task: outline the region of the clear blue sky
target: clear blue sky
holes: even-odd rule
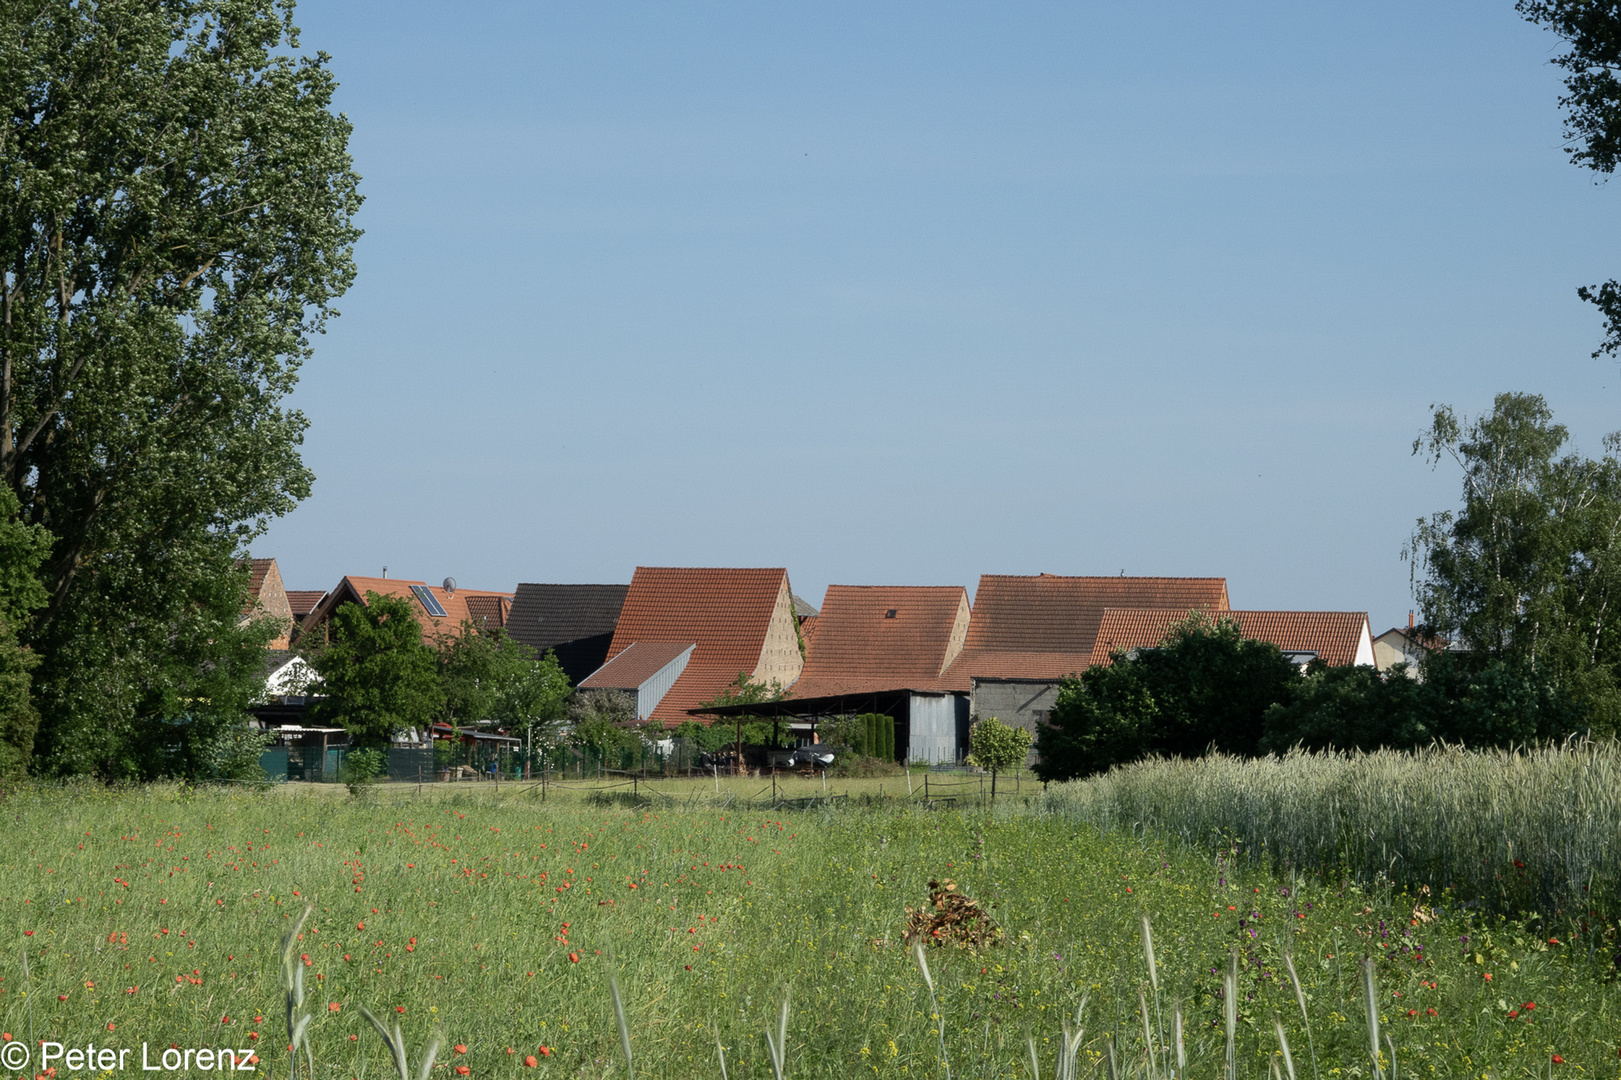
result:
[[[1038,4],[473,4],[302,0],[304,46],[331,52],[365,195],[357,280],[298,389],[316,494],[254,546],[279,559],[289,587],[330,588],[343,573],[392,575],[510,590],[518,581],[627,582],[635,565],[787,565],[796,591],[817,603],[826,584],[975,584],[979,573],[1226,575],[1235,607],[1369,610],[1378,633],[1412,606],[1402,547],[1416,517],[1457,504],[1458,478],[1409,454],[1433,401],[1478,413],[1503,389],[1543,393],[1585,452],[1620,423],[1621,370],[1589,356],[1601,327],[1574,287],[1621,273],[1621,187],[1596,186],[1563,155],[1554,37],[1518,20],[1510,3]]]

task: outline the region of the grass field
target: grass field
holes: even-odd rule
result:
[[[931,877],[950,878],[993,909],[1003,941],[982,951],[930,950],[944,1048],[953,1076],[1029,1076],[1027,1038],[1049,1076],[1064,1024],[1087,995],[1083,1065],[1099,1067],[1112,1041],[1123,1073],[1144,1069],[1141,991],[1156,1047],[1164,1047],[1173,999],[1185,1002],[1189,1076],[1223,1075],[1222,979],[1232,947],[1240,949],[1237,1075],[1263,1078],[1277,1059],[1273,1017],[1285,1024],[1298,1076],[1370,1076],[1358,960],[1375,957],[1381,1018],[1397,1049],[1400,1076],[1617,1075],[1621,1004],[1610,956],[1559,926],[1476,917],[1438,898],[1359,890],[1322,877],[1292,882],[1219,854],[1026,812],[855,807],[795,814],[694,807],[645,812],[587,806],[575,794],[552,802],[506,785],[386,790],[366,800],[283,791],[253,794],[23,788],[0,802],[9,850],[0,859],[0,906],[14,949],[0,959],[0,1035],[134,1050],[212,1046],[257,1047],[261,1068],[287,1075],[285,1008],[277,971],[277,939],[308,902],[316,909],[297,948],[305,972],[317,1074],[334,1078],[390,1077],[392,1068],[357,1006],[367,1005],[400,1021],[413,1051],[441,1029],[440,1076],[625,1076],[606,976],[616,970],[639,1076],[718,1076],[716,1032],[732,1077],[770,1077],[765,1031],[789,993],[787,1076],[945,1076],[929,992],[900,937],[908,906],[924,903]],[[1281,965],[1291,949],[1307,1000],[1310,1036]],[[1142,913],[1153,917],[1158,994],[1150,980],[1139,927]]]

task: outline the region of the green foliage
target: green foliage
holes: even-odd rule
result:
[[[699,703],[701,708],[757,704],[786,700],[792,696],[791,690],[782,686],[776,678],[767,683],[753,682],[747,673],[742,671],[713,698]]]
[[[1459,419],[1448,406],[1436,408],[1430,428],[1413,446],[1433,463],[1451,459],[1463,475],[1462,507],[1421,520],[1409,545],[1426,631],[1453,639],[1482,660],[1502,660],[1556,683],[1596,667],[1614,668],[1621,659],[1621,636],[1616,608],[1621,605],[1621,462],[1615,457],[1621,434],[1605,439],[1606,455],[1596,461],[1561,452],[1569,436],[1538,395],[1499,394],[1490,413],[1472,421]]]
[[[11,780],[25,774],[32,759],[39,715],[32,699],[32,672],[39,664],[39,656],[19,642],[17,628],[31,625],[33,612],[47,602],[48,596],[37,574],[49,552],[51,539],[45,529],[19,520],[17,496],[8,488],[0,487],[0,779]]]
[[[36,655],[20,646],[9,622],[0,616],[0,781],[13,781],[26,774],[32,757],[38,722],[38,714],[31,697],[31,672],[38,662]]]
[[[353,749],[345,755],[339,778],[345,784],[352,795],[359,796],[386,773],[387,764],[385,751],[378,749]]]
[[[1088,775],[1153,753],[1194,758],[1210,749],[1249,756],[1259,751],[1267,709],[1287,700],[1298,678],[1294,665],[1273,644],[1242,638],[1235,622],[1194,613],[1168,631],[1159,647],[1130,656],[1116,653],[1111,666],[1095,667],[1062,684],[1049,720],[1038,734],[1036,774],[1046,781]]]
[[[1621,31],[1621,12],[1611,0],[1519,0],[1515,9],[1528,20],[1554,31],[1569,47],[1550,62],[1564,69],[1566,94],[1558,103],[1566,112],[1565,138],[1572,163],[1606,176],[1613,173],[1621,156]],[[1605,320],[1606,337],[1593,356],[1614,355],[1621,349],[1621,284],[1613,279],[1602,284],[1578,288],[1578,296],[1598,307]]]
[[[318,700],[313,711],[317,718],[347,727],[357,748],[386,749],[393,735],[409,727],[426,728],[442,707],[443,694],[437,675],[434,653],[422,642],[420,629],[409,600],[367,592],[366,604],[344,603],[334,613],[328,627],[329,643],[311,659],[322,680],[324,697]]]
[[[537,726],[552,730],[566,715],[567,705],[574,692],[553,651],[549,649],[538,658],[530,656],[521,664],[513,664],[504,678],[499,679],[493,689],[490,715],[519,727]]]
[[[971,731],[968,764],[991,772],[994,776],[1001,771],[1015,768],[1023,764],[1031,744],[1031,733],[1025,729],[1007,725],[993,715],[976,723]]]
[[[251,694],[251,680],[226,683],[211,671],[244,675],[234,626],[241,609],[239,556],[248,541],[309,493],[310,475],[298,456],[306,420],[285,403],[336,299],[352,281],[357,181],[347,151],[349,123],[330,109],[335,83],[322,56],[301,58],[289,4],[263,0],[153,0],[133,5],[37,0],[0,11],[0,176],[0,253],[5,299],[0,340],[0,484],[17,497],[0,530],[0,605],[41,662],[35,677],[40,766],[50,771],[118,777],[200,767],[217,735],[246,717],[225,713]],[[44,535],[51,547],[37,577],[48,603],[30,624],[19,616],[40,598],[19,570]]]
[[[103,611],[93,605],[62,612],[34,633],[34,647],[43,659],[34,676],[35,699],[42,717],[35,753],[36,771],[97,776],[105,780],[174,778],[203,779],[218,775],[253,774],[257,754],[246,728],[249,708],[263,688],[264,647],[278,631],[272,620],[241,620],[247,597],[247,575],[226,543],[152,553],[151,560],[188,563],[175,572],[190,579],[191,592],[177,596],[158,588],[140,565],[105,567],[90,580],[110,591]],[[126,622],[114,621],[107,612],[121,612]]]
[[[894,762],[896,755],[895,718],[881,712],[839,716],[826,727],[824,737],[829,744],[846,752],[846,756],[870,759],[882,763]]]
[[[635,744],[636,736],[630,729],[636,719],[636,701],[635,696],[623,690],[593,689],[577,692],[569,711],[570,739],[577,745],[588,749],[600,759],[606,759],[609,754]]]
[[[668,733],[673,737],[680,739],[699,752],[712,752],[723,749],[732,743],[734,734],[731,726],[723,724],[705,725],[692,718],[679,724]]]
[[[1314,669],[1296,684],[1287,700],[1267,711],[1262,750],[1281,753],[1298,744],[1310,749],[1416,749],[1436,741],[1479,748],[1503,748],[1549,742],[1594,732],[1592,703],[1499,659],[1482,664],[1442,652],[1425,664],[1423,681],[1416,680],[1403,668],[1381,673],[1368,666]]]
[[[551,650],[538,660],[533,649],[511,638],[503,629],[480,631],[465,621],[456,634],[440,632],[436,637],[437,666],[443,692],[442,720],[465,727],[492,720],[522,728],[534,722],[544,725],[561,721],[571,689]]]

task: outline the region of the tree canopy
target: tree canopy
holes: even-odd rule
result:
[[[440,683],[434,652],[423,642],[410,600],[368,592],[365,605],[349,602],[338,606],[330,621],[328,644],[313,656],[312,663],[322,680],[322,697],[315,703],[314,716],[347,728],[356,747],[385,749],[395,734],[408,728],[426,728],[443,707],[445,696]]]
[[[1462,479],[1462,506],[1419,521],[1408,547],[1426,633],[1448,640],[1479,663],[1495,659],[1597,701],[1614,697],[1615,671],[1621,658],[1621,478],[1621,435],[1604,439],[1605,454],[1596,460],[1565,451],[1568,435],[1539,395],[1499,394],[1490,413],[1474,419],[1460,418],[1447,406],[1436,407],[1430,429],[1414,443],[1414,453],[1456,464]]]
[[[1528,20],[1549,29],[1562,38],[1568,48],[1551,61],[1565,71],[1565,94],[1558,103],[1565,112],[1566,149],[1573,163],[1606,177],[1613,173],[1621,156],[1621,7],[1612,0],[1519,0],[1515,9]],[[1598,308],[1605,320],[1605,338],[1593,356],[1621,352],[1621,284],[1613,279],[1601,284],[1578,288],[1578,295]]]
[[[1000,772],[1015,768],[1023,764],[1032,741],[1031,733],[1022,727],[1012,727],[1002,722],[998,717],[993,716],[976,722],[970,733],[970,752],[967,763],[992,773],[992,797],[995,795],[997,777]]]
[[[246,572],[238,563],[248,541],[308,494],[311,476],[299,457],[305,418],[285,404],[303,362],[353,277],[354,215],[361,201],[347,148],[350,124],[330,108],[335,84],[325,54],[302,55],[290,3],[267,0],[138,0],[116,4],[29,0],[0,10],[0,479],[18,503],[8,518],[43,531],[49,550],[34,574],[43,602],[32,622],[17,629],[41,660],[34,682],[44,765],[54,771],[129,775],[152,723],[184,724],[205,696],[233,709],[250,697],[258,666],[243,663]],[[0,549],[0,593],[12,574]]]
[[[1085,775],[1153,753],[1194,758],[1212,748],[1231,754],[1252,755],[1259,751],[1267,709],[1285,699],[1297,678],[1297,669],[1274,644],[1243,638],[1233,620],[1194,612],[1167,631],[1157,648],[1114,655],[1112,665],[1094,667],[1062,684],[1047,723],[1038,734],[1036,745],[1040,758],[1034,770],[1045,780]]]

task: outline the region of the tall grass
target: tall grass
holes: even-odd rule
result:
[[[25,788],[0,796],[10,847],[0,854],[0,917],[21,952],[0,953],[0,1033],[78,1045],[216,1047],[258,1052],[263,1076],[288,1076],[286,1010],[312,1046],[315,1080],[414,1080],[425,1065],[448,1080],[565,1077],[817,1077],[960,1078],[1055,1077],[1213,1078],[1228,1071],[1227,1008],[1232,1008],[1231,1073],[1264,1080],[1273,1063],[1305,1080],[1308,1046],[1325,1080],[1371,1077],[1364,956],[1375,959],[1380,1034],[1401,1050],[1401,1075],[1478,1076],[1485,1061],[1507,1078],[1545,1070],[1554,1053],[1585,1075],[1613,1075],[1621,987],[1606,978],[1610,957],[1547,941],[1550,936],[1453,908],[1414,925],[1414,901],[1389,890],[1272,873],[1243,859],[1214,871],[1207,853],[1153,836],[1104,835],[1058,817],[875,807],[793,813],[704,808],[639,813],[548,803],[524,793],[415,802],[384,790],[366,802],[141,789],[122,793]],[[989,912],[1004,933],[988,947],[929,946],[923,967],[901,936],[933,880],[947,875]]]
[[[1054,785],[1035,801],[1037,811],[1111,830],[1158,830],[1202,848],[1234,843],[1280,867],[1342,870],[1356,878],[1452,890],[1462,900],[1478,900],[1499,912],[1579,915],[1596,909],[1613,915],[1621,892],[1621,745],[1607,740],[1527,750],[1479,751],[1440,746],[1415,752],[1290,753],[1281,758],[1243,759],[1218,755],[1196,760],[1147,760],[1086,780]]]

